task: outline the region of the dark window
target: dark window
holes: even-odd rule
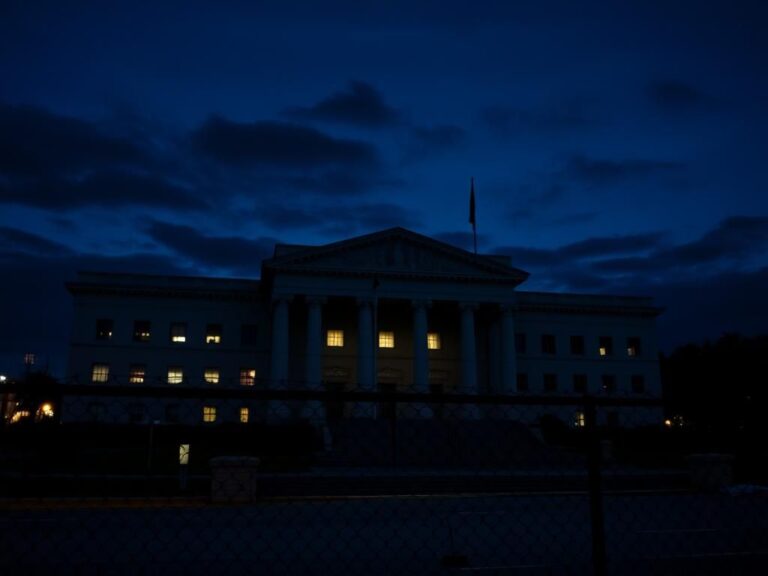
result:
[[[516,352],[519,354],[525,354],[527,351],[527,342],[525,333],[515,333],[515,340]]]
[[[257,325],[253,324],[241,324],[241,346],[257,346],[257,337],[258,333],[257,329]]]
[[[186,342],[187,334],[187,324],[180,322],[175,322],[170,325],[170,341],[173,343],[182,343]]]
[[[517,373],[517,391],[522,392],[526,392],[529,390],[528,373]]]
[[[614,375],[602,375],[602,388],[605,393],[614,393],[616,390],[616,379]]]
[[[573,374],[573,389],[575,393],[583,394],[587,392],[587,374]]]
[[[179,404],[168,404],[165,408],[165,420],[170,423],[177,423],[179,420],[180,409],[179,408]]]
[[[541,347],[542,353],[547,354],[556,354],[556,343],[555,336],[551,334],[545,334],[541,336]]]
[[[570,351],[572,355],[583,355],[585,350],[584,341],[584,337],[580,335],[572,335],[570,338]]]
[[[96,323],[96,339],[101,340],[109,340],[112,338],[113,330],[113,319],[98,319]]]
[[[557,375],[548,373],[543,375],[544,383],[544,392],[553,392],[557,391],[558,384],[557,379]]]
[[[629,337],[627,340],[627,355],[631,357],[638,357],[641,353],[641,339],[638,337]]]
[[[128,411],[129,421],[132,423],[140,423],[146,421],[146,409],[143,403],[132,403],[128,405]]]
[[[150,341],[151,331],[151,321],[134,321],[134,327],[133,340],[140,342],[146,342]]]
[[[131,364],[129,371],[129,382],[133,384],[144,384],[146,379],[146,365],[142,364]]]
[[[205,340],[206,344],[220,344],[222,339],[222,324],[208,324],[206,330],[206,335]]]
[[[632,392],[637,394],[641,394],[645,392],[645,381],[643,375],[632,375],[631,380],[631,386]]]
[[[618,428],[620,423],[619,416],[618,412],[614,411],[610,411],[607,413],[606,420],[607,426],[611,428]]]
[[[612,338],[608,336],[601,336],[599,339],[599,356],[609,356],[613,354],[613,347]]]

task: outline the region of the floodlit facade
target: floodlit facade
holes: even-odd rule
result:
[[[205,398],[209,390],[250,388],[412,391],[437,395],[447,393],[562,396],[587,394],[652,399],[661,396],[655,323],[659,310],[646,298],[530,292],[518,289],[529,275],[511,265],[507,257],[476,255],[399,227],[322,246],[277,245],[272,258],[262,262],[260,281],[81,272],[67,287],[73,296],[75,309],[68,382],[116,388],[110,398],[81,399],[76,408],[64,406],[63,419],[170,422],[194,420],[201,423],[247,422],[266,417],[265,408],[252,400],[225,403]],[[353,405],[329,405],[304,415],[318,420],[359,417]],[[200,398],[173,399],[173,389],[200,389]],[[660,410],[650,410],[637,422],[660,423]],[[571,411],[560,415],[575,425],[583,424],[583,414]],[[527,407],[520,418],[538,418],[535,407]],[[426,406],[417,417],[435,417]],[[606,415],[619,421],[620,412]]]

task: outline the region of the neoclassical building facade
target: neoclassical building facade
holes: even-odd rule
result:
[[[565,395],[660,396],[655,320],[660,311],[648,298],[531,292],[518,289],[528,276],[502,256],[477,255],[401,228],[394,228],[321,246],[276,245],[273,257],[261,263],[261,280],[239,280],[124,274],[82,273],[68,285],[75,307],[68,382],[120,387],[127,393],[110,404],[97,400],[78,408],[92,418],[164,421],[195,418],[202,422],[249,421],[264,412],[251,401],[225,406],[208,400],[173,402],[166,391],[158,398],[137,398],[130,389],[197,388],[201,390],[248,387],[283,389],[379,390],[438,394]],[[354,406],[326,405],[320,418],[355,418]],[[431,409],[425,406],[418,416],[433,416]]]

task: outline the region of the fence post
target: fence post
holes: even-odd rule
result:
[[[606,558],[605,535],[602,495],[601,468],[601,445],[597,426],[596,407],[594,397],[585,397],[585,424],[587,440],[588,489],[589,493],[592,543],[592,552],[593,572],[595,576],[606,576]]]

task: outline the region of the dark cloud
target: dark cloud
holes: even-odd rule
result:
[[[56,115],[41,109],[31,107],[0,105],[0,171],[10,177],[37,177],[43,175],[59,174],[76,175],[82,170],[97,167],[120,166],[148,166],[152,160],[142,149],[129,140],[110,136],[103,133],[94,125],[83,120]]]
[[[130,205],[170,208],[176,211],[193,210],[203,210],[209,207],[206,202],[194,196],[191,191],[171,183],[162,177],[149,175],[114,171],[100,171],[88,175],[80,179],[70,178],[46,178],[24,183],[18,183],[5,187],[0,186],[0,203],[11,203],[47,209],[68,210],[89,206],[108,207],[132,206]]]
[[[580,259],[591,258],[598,258],[618,254],[626,254],[638,252],[645,252],[657,248],[660,244],[662,235],[658,233],[630,235],[590,238],[563,246],[557,251],[565,258],[576,258]]]
[[[370,203],[366,204],[320,205],[301,207],[290,207],[283,204],[260,206],[254,213],[254,218],[274,230],[296,229],[301,230],[319,230],[328,234],[344,234],[381,229],[395,226],[412,227],[418,223],[418,215],[398,205],[387,203]]]
[[[702,103],[705,99],[704,95],[694,87],[685,83],[674,81],[657,81],[651,83],[648,89],[648,95],[652,102],[659,108],[665,111],[672,112],[676,112],[688,110]]]
[[[376,154],[372,146],[361,141],[336,138],[315,129],[299,125],[279,122],[269,122],[239,123],[215,116],[204,123],[192,136],[194,144],[204,153],[222,163],[241,166],[274,166],[290,168],[312,168],[328,166],[369,167],[375,164]]]
[[[610,185],[626,180],[633,180],[658,175],[671,174],[680,171],[684,164],[668,161],[635,159],[621,160],[596,159],[581,155],[574,155],[570,159],[564,171],[565,176],[591,184],[600,185]]]
[[[49,256],[54,256],[70,254],[71,250],[62,244],[52,241],[41,236],[12,228],[6,227],[0,227],[0,254],[31,254]]]
[[[337,92],[310,107],[301,107],[289,108],[284,112],[286,116],[298,119],[305,119],[326,121],[368,127],[379,127],[395,125],[400,122],[400,113],[395,109],[387,105],[378,90],[369,84],[357,81],[352,81],[346,90]]]
[[[404,160],[420,160],[460,147],[466,140],[466,132],[462,127],[451,125],[426,126],[414,126],[409,129],[410,138],[405,148]]]
[[[223,269],[250,277],[256,277],[260,272],[260,260],[270,257],[277,242],[275,238],[263,237],[256,239],[249,239],[233,236],[208,236],[200,233],[197,229],[190,226],[180,225],[157,221],[153,221],[148,226],[147,233],[156,242],[195,264],[198,268]]]

